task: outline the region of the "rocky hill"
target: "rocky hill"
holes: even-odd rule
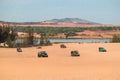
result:
[[[62,19],[57,19],[47,20],[43,22],[44,24],[44,22],[49,23],[70,23],[83,24],[99,24],[97,23],[86,20],[77,18],[64,18]]]

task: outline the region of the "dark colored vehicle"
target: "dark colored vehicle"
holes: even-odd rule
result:
[[[75,50],[76,51],[71,51],[71,56],[80,56],[79,52]]]
[[[106,52],[106,49],[102,47],[99,47],[99,52]]]
[[[17,52],[22,52],[22,49],[19,47],[17,47]]]
[[[44,51],[40,51],[42,52],[38,52],[38,57],[48,57],[47,53]]]
[[[65,48],[67,47],[63,44],[61,44],[60,46],[61,48]]]

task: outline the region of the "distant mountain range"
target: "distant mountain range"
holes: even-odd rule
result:
[[[61,23],[63,22],[64,23],[70,23],[83,24],[99,24],[97,23],[86,20],[77,18],[65,18],[61,19],[55,19],[43,21],[45,22],[58,23],[62,22]]]
[[[76,18],[65,18],[61,19],[57,19],[47,20],[39,22],[10,22],[0,21],[0,24],[9,24],[19,26],[36,26],[49,27],[92,27],[99,26],[103,26],[103,24],[97,23],[82,19]]]

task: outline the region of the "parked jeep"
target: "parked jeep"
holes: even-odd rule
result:
[[[71,51],[71,56],[80,56],[79,52],[76,50],[75,51]]]
[[[17,52],[22,52],[22,49],[19,47],[17,47]]]
[[[48,57],[47,53],[44,51],[40,51],[42,52],[38,52],[38,57]]]
[[[104,48],[103,47],[99,47],[99,52],[105,52],[108,51]]]
[[[62,48],[66,48],[66,45],[62,44],[59,46]]]

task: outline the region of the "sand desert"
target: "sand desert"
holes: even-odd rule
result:
[[[0,80],[120,80],[120,43],[76,43],[63,43],[68,47],[66,48],[60,48],[60,44],[54,44],[51,46],[44,46],[40,49],[35,48],[37,47],[22,48],[23,52],[18,52],[17,53],[16,48],[0,48]],[[38,58],[37,55],[39,51],[46,51],[48,54],[48,58]],[[72,57],[69,52],[73,50],[78,50],[80,54],[80,56],[78,57]],[[102,47],[106,48],[107,52],[99,52],[97,48]]]

